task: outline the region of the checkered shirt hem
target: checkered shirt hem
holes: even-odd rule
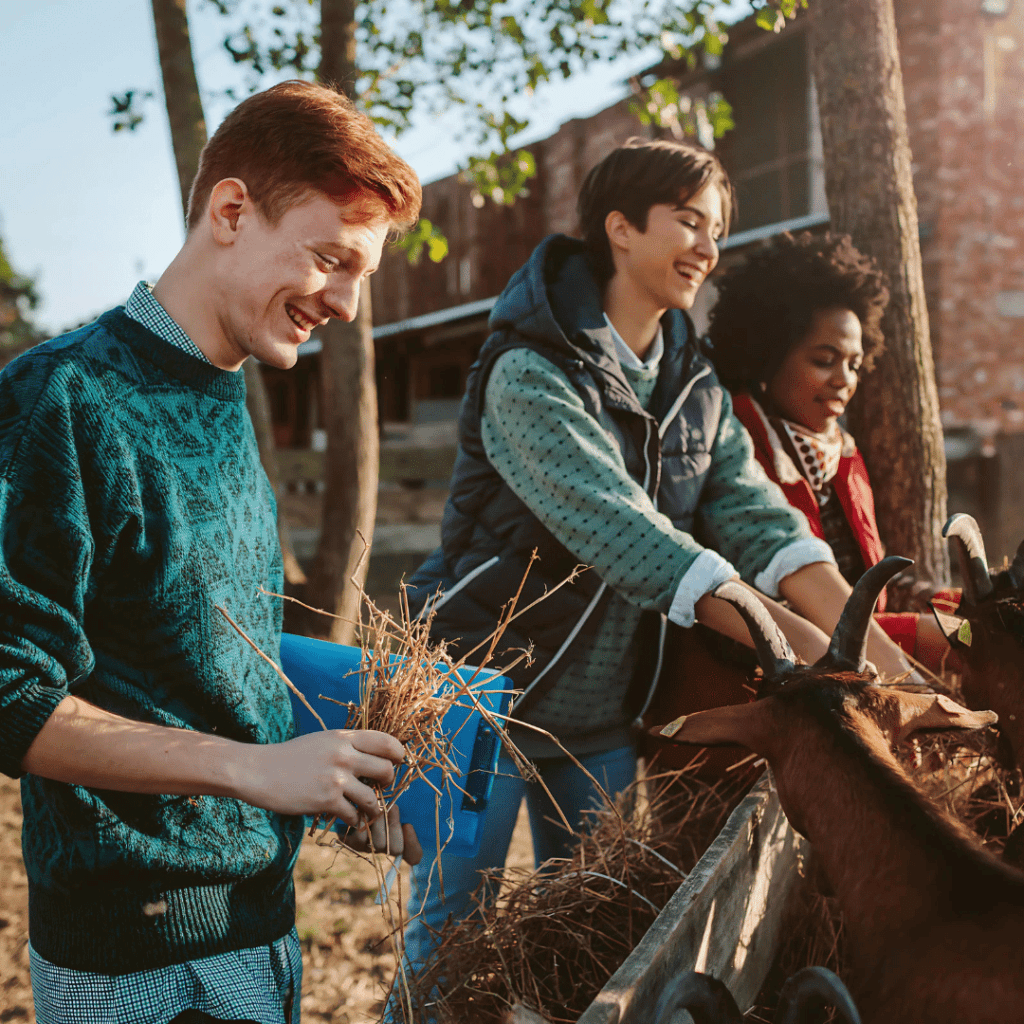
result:
[[[125,307],[126,314],[165,341],[192,356],[209,364],[210,361],[198,346],[174,320],[152,293],[151,287],[146,281],[140,281],[127,300]]]
[[[294,927],[288,935],[269,945],[220,954],[158,969],[111,976],[59,967],[44,959],[30,946],[30,967],[37,1024],[166,1024],[185,1010],[198,1010],[222,1020],[251,1020],[266,1024],[299,1024],[302,971],[301,947]],[[286,1018],[286,1007],[291,1004],[291,1016]]]

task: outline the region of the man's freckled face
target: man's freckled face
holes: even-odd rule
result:
[[[271,366],[287,368],[295,364],[299,344],[308,339],[313,328],[333,317],[351,321],[355,316],[361,282],[378,267],[389,224],[379,213],[368,215],[365,205],[340,204],[317,192],[286,210],[276,224],[271,224],[251,206],[240,215],[238,236],[227,261],[227,279],[222,301],[224,335],[240,359],[250,355]]]
[[[859,381],[859,370],[863,360],[862,331],[860,321],[852,311],[839,307],[817,311],[808,334],[794,346],[768,384],[768,397],[784,417],[817,433],[830,431],[855,392]]]

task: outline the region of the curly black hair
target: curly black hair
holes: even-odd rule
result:
[[[862,368],[868,372],[885,344],[879,325],[890,296],[885,277],[872,260],[857,250],[848,235],[803,233],[795,236],[787,232],[774,238],[749,255],[744,262],[725,271],[715,281],[719,296],[711,312],[708,334],[714,363],[721,381],[731,390],[756,392],[762,382],[769,381],[794,346],[807,336],[817,312],[838,307],[851,310],[860,320],[864,353]]]

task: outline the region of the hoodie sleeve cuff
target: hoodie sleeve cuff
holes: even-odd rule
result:
[[[680,581],[668,613],[669,620],[686,628],[692,627],[695,621],[694,606],[699,599],[716,588],[722,583],[738,575],[734,567],[717,553],[709,549],[704,549],[691,564]]]
[[[755,577],[754,584],[761,592],[774,599],[779,598],[779,584],[783,578],[807,565],[817,563],[826,563],[835,564],[835,557],[829,545],[823,540],[816,538],[803,538],[778,550],[767,567]]]

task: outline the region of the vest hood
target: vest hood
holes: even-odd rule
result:
[[[533,647],[533,666],[521,665],[511,673],[519,686],[529,688],[534,679],[544,677],[543,687],[553,685],[572,656],[569,645],[589,645],[602,620],[607,588],[595,571],[584,572],[571,586],[558,587],[580,561],[549,532],[488,461],[480,433],[485,391],[493,364],[509,349],[535,350],[564,374],[592,417],[609,416],[628,473],[678,528],[691,531],[722,409],[723,394],[712,367],[702,353],[686,312],[670,310],[662,319],[665,348],[654,393],[646,411],[624,377],[602,309],[601,295],[581,241],[557,234],[546,239],[510,281],[490,313],[490,334],[469,374],[459,422],[459,448],[442,525],[442,545],[410,579],[410,609],[417,615],[430,600],[433,636],[447,641],[455,654],[473,648],[492,632],[507,601],[519,588],[534,551],[539,555],[522,592],[522,607],[548,593],[542,604],[514,622],[503,635],[499,664],[509,652]],[[544,691],[538,687],[530,696],[537,700]]]
[[[601,291],[598,286],[583,241],[558,234],[549,236],[540,243],[524,266],[513,276],[493,307],[489,319],[489,331],[513,333],[540,346],[557,348],[571,358],[580,359],[592,373],[600,376],[604,403],[647,417],[622,372],[611,330],[604,317]],[[664,359],[688,364],[699,353],[696,335],[688,315],[680,310],[668,310],[661,319],[665,348]],[[658,416],[657,397],[651,411]]]

